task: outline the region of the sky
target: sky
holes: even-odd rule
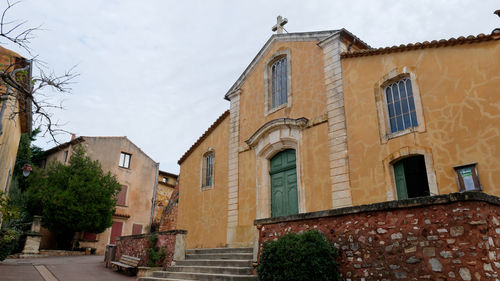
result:
[[[71,94],[62,95],[44,91],[53,105],[63,102],[64,110],[54,110],[52,119],[64,125],[63,129],[79,136],[126,136],[160,165],[160,170],[179,173],[177,161],[218,117],[229,108],[229,103],[223,97],[272,34],[271,28],[279,15],[288,18],[286,30],[291,33],[345,28],[373,47],[381,47],[487,33],[500,26],[500,18],[492,13],[500,7],[499,0],[447,1],[443,0],[395,1],[331,1],[276,1],[268,0],[236,1],[104,0],[67,1],[63,0],[24,0],[9,11],[7,20],[27,20],[27,27],[43,25],[29,45],[33,51],[31,55],[11,44],[0,40],[1,45],[29,58],[34,55],[46,65],[46,70],[61,74],[74,66],[79,76],[73,81]],[[47,137],[40,137],[35,144],[47,149],[56,145]],[[71,135],[59,135],[59,142],[70,141]],[[0,0],[0,8],[4,8],[7,3]]]

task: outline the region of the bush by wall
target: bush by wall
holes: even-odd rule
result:
[[[337,249],[326,239],[324,235],[317,231],[312,230],[300,234],[290,233],[285,235],[274,241],[265,242],[263,248],[260,258],[260,262],[257,269],[259,280],[263,281],[274,280],[272,281],[314,280],[321,281],[340,280],[340,276],[338,272],[338,265],[336,261],[338,254]]]

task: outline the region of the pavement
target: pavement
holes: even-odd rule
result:
[[[0,263],[0,281],[92,281],[116,281],[121,280],[130,281],[135,280],[135,276],[128,276],[122,272],[115,272],[111,269],[104,266],[104,256],[100,255],[91,255],[89,256],[74,256],[52,257],[25,259],[7,259]]]

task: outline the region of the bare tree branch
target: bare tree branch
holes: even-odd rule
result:
[[[26,113],[22,111],[30,109],[33,116],[33,122],[42,128],[42,132],[44,136],[48,134],[54,142],[58,143],[56,136],[62,133],[68,133],[59,122],[54,121],[54,117],[51,112],[52,109],[63,109],[62,104],[56,105],[50,100],[54,96],[45,92],[45,90],[49,90],[62,94],[69,94],[72,90],[70,86],[74,83],[74,80],[79,74],[75,72],[76,65],[61,75],[56,74],[52,71],[45,71],[47,65],[36,57],[32,55],[29,45],[34,37],[34,33],[40,30],[41,26],[25,28],[27,21],[7,21],[7,15],[10,10],[22,1],[11,2],[7,0],[7,6],[3,11],[0,18],[0,45],[6,44],[2,40],[13,43],[26,51],[32,58],[26,59],[11,55],[4,54],[0,55],[0,62],[8,60],[8,63],[0,63],[0,100],[8,101],[13,100],[11,112],[9,118],[15,121],[17,115]],[[19,106],[24,103],[24,107]]]

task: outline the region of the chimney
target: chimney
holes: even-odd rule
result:
[[[76,134],[72,133],[71,136],[71,141],[72,141],[76,138]]]

